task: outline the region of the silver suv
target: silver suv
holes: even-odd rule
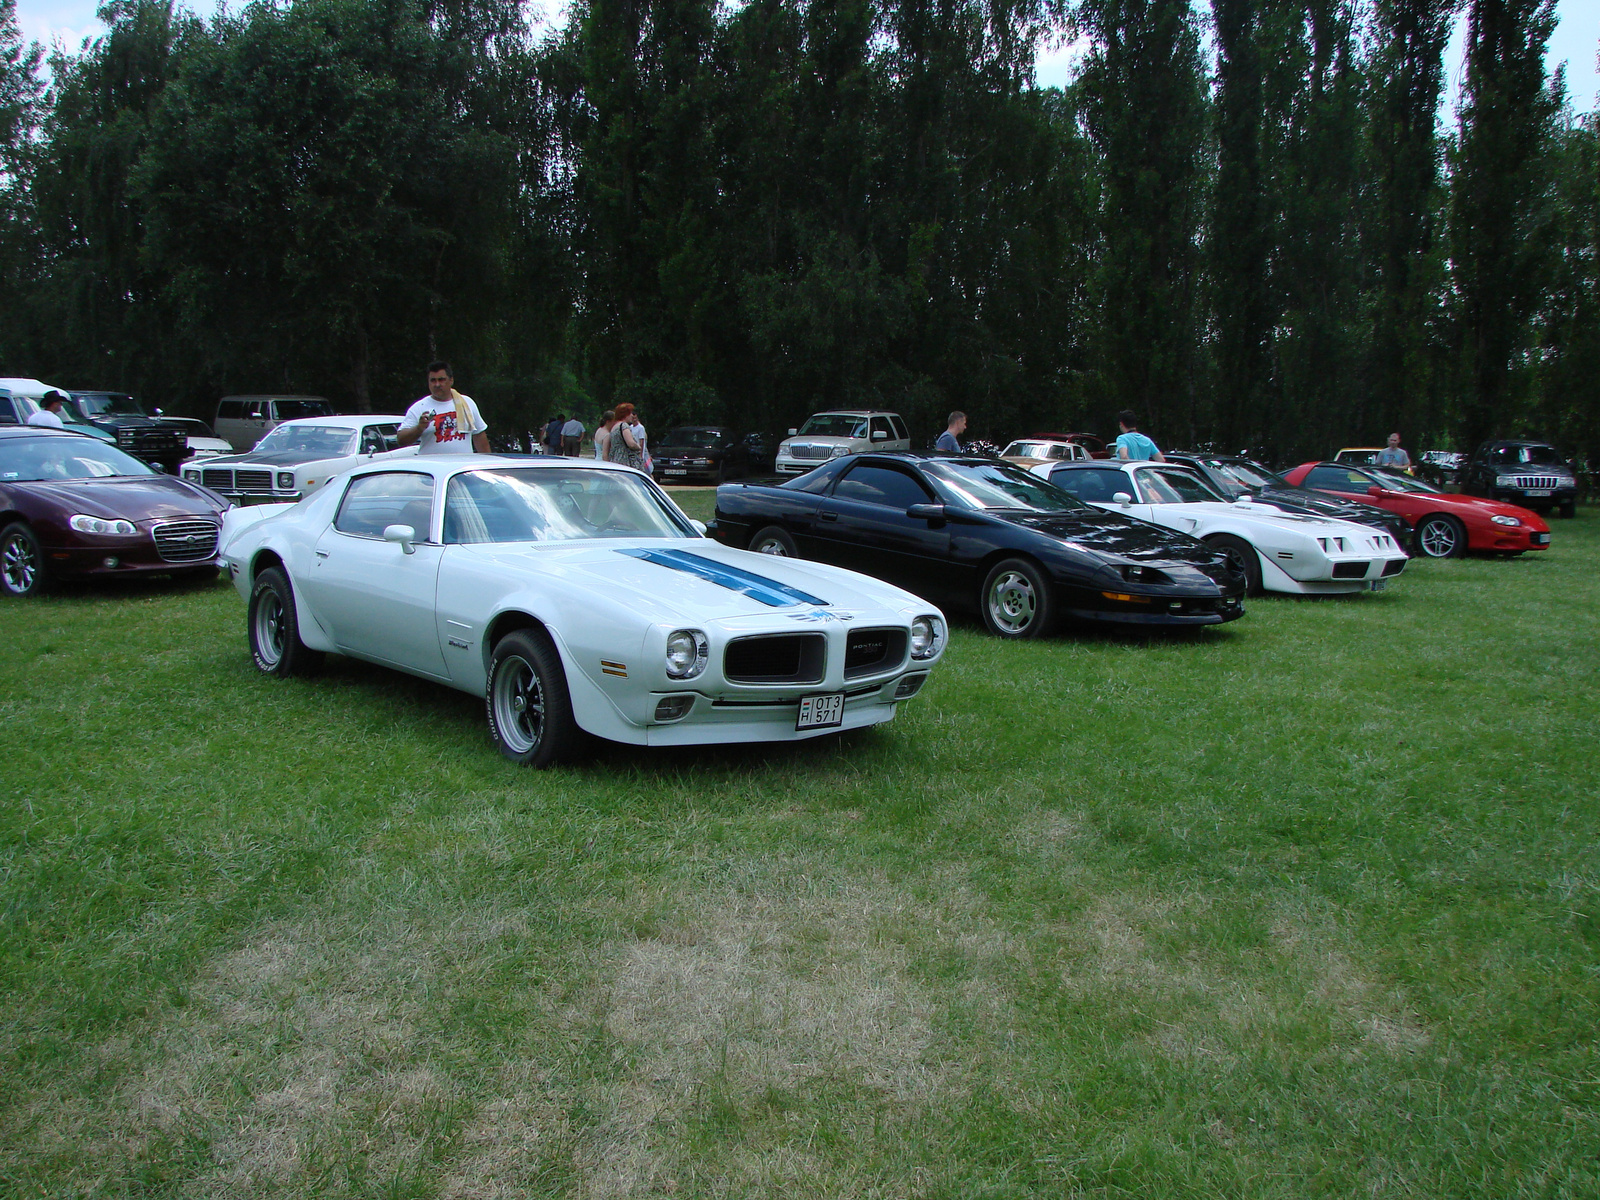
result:
[[[833,410],[812,414],[799,429],[789,429],[790,437],[782,442],[777,450],[775,470],[779,475],[796,475],[809,472],[829,459],[867,450],[909,450],[911,445],[907,428],[902,418],[896,413],[868,410]]]

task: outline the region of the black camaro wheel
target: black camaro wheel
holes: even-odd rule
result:
[[[988,572],[979,597],[980,614],[987,629],[1001,638],[1026,639],[1043,636],[1052,624],[1053,606],[1049,581],[1039,567],[1027,560],[1014,558],[1000,561]]]
[[[1466,551],[1467,539],[1465,529],[1456,518],[1442,514],[1433,514],[1423,519],[1416,527],[1416,544],[1423,555],[1432,558],[1448,558],[1461,557]]]
[[[1207,539],[1207,544],[1225,556],[1231,569],[1245,578],[1247,596],[1259,596],[1263,590],[1259,557],[1257,551],[1246,541],[1233,535],[1220,534]]]
[[[321,663],[322,653],[309,648],[299,639],[297,614],[291,584],[281,568],[267,568],[257,576],[249,604],[248,625],[252,656],[259,670],[276,678],[308,674]]]
[[[797,547],[792,537],[780,527],[775,525],[766,527],[753,536],[748,548],[753,552],[794,558],[799,557]]]
[[[0,534],[0,587],[9,595],[23,597],[40,594],[47,587],[49,580],[43,554],[37,538],[27,525],[19,521],[7,526]]]
[[[496,644],[491,661],[486,692],[486,709],[491,739],[504,756],[520,765],[543,768],[569,758],[576,747],[579,735],[559,655],[547,637],[536,631],[518,630],[506,635]]]

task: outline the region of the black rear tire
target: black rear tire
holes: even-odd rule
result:
[[[790,534],[779,526],[774,525],[763,528],[752,537],[748,547],[753,552],[793,558],[799,558],[797,546]]]
[[[41,546],[36,536],[27,524],[17,520],[0,531],[0,588],[5,594],[20,598],[40,595],[50,587],[50,577]]]
[[[1426,517],[1417,524],[1415,538],[1417,549],[1424,556],[1431,558],[1458,558],[1465,554],[1467,546],[1467,535],[1464,527],[1455,517],[1437,513]]]
[[[1564,519],[1571,519],[1575,518],[1576,512],[1576,500],[1568,500],[1560,504],[1558,509],[1560,516]]]
[[[491,740],[505,757],[519,765],[543,769],[572,758],[581,743],[580,732],[573,715],[569,692],[559,654],[547,636],[536,630],[517,630],[506,635],[496,644],[491,660],[486,691],[486,712]]]
[[[292,587],[285,573],[278,567],[263,570],[256,578],[249,605],[247,622],[253,659],[259,671],[280,678],[308,675],[322,663],[323,654],[306,646],[298,635],[298,619]]]
[[[1220,534],[1207,539],[1207,544],[1225,556],[1235,571],[1243,574],[1246,581],[1246,596],[1260,596],[1263,590],[1261,565],[1258,553],[1252,545],[1235,535]]]
[[[1011,558],[997,562],[985,578],[978,600],[980,615],[987,630],[993,635],[1010,640],[1021,640],[1041,637],[1048,633],[1054,621],[1054,598],[1048,578],[1036,564],[1027,559]]]

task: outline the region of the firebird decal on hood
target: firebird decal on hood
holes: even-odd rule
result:
[[[789,586],[736,567],[727,566],[685,551],[673,550],[621,549],[616,552],[670,569],[686,572],[712,583],[742,593],[770,607],[784,607],[797,604],[826,605],[826,601]]]

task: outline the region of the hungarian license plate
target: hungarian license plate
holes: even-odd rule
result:
[[[1550,497],[1553,493],[1553,489],[1527,489],[1524,494],[1529,497]]]
[[[683,476],[687,474],[687,470],[683,468],[666,468],[663,473],[668,476]]]
[[[1530,543],[1534,545],[1547,545],[1550,541],[1550,535],[1547,533],[1534,533],[1530,535]]]
[[[797,730],[838,727],[842,724],[844,693],[833,694],[808,696],[800,700],[796,726]]]
[[[1387,585],[1387,580],[1382,578],[1370,581],[1370,591],[1377,592],[1385,590]]]

